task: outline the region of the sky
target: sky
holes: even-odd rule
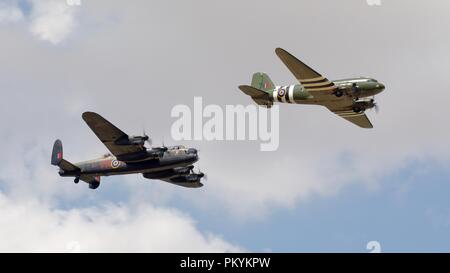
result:
[[[0,125],[2,159],[0,170],[0,252],[367,252],[369,242],[376,242],[382,252],[450,252],[450,170],[450,132],[447,128],[450,96],[447,78],[450,70],[448,1],[381,0],[379,5],[370,5],[364,0],[332,1],[255,1],[168,0],[156,1],[83,0],[79,2],[60,0],[0,0]],[[316,106],[280,105],[280,145],[277,151],[261,152],[256,141],[174,141],[169,133],[175,118],[170,115],[173,107],[180,104],[193,106],[195,97],[202,97],[204,104],[228,105],[251,104],[251,100],[239,91],[237,86],[250,83],[252,72],[266,72],[279,85],[293,84],[296,80],[273,52],[276,47],[283,47],[330,79],[366,76],[378,79],[387,89],[376,97],[380,111],[367,111],[375,129],[363,130]],[[58,177],[57,168],[49,164],[53,141],[58,138],[64,142],[64,157],[73,162],[97,157],[108,151],[80,118],[84,111],[96,111],[130,134],[141,134],[144,127],[155,145],[185,145],[199,148],[201,161],[197,165],[209,176],[202,189],[187,189],[135,175],[103,178],[99,188],[93,192],[84,183],[74,184],[71,179]]]

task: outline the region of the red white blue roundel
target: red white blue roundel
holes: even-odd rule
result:
[[[283,97],[286,93],[286,90],[284,88],[280,88],[278,91],[278,95],[279,97]]]
[[[112,160],[111,163],[111,167],[114,168],[114,169],[119,167],[120,166],[120,162],[117,160]]]

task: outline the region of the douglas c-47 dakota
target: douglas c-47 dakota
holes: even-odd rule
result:
[[[191,148],[187,148],[183,146],[163,147],[154,147],[147,149],[144,145],[146,141],[149,142],[149,138],[147,135],[141,136],[129,136],[98,114],[91,112],[86,112],[81,116],[84,120],[101,141],[109,150],[113,154],[108,154],[101,158],[74,164],[71,163],[63,158],[63,152],[62,143],[59,139],[55,141],[51,158],[51,164],[60,167],[59,174],[63,177],[75,177],[74,182],[77,183],[81,180],[89,184],[89,188],[94,189],[98,188],[100,184],[100,177],[103,176],[142,173],[145,178],[162,180],[177,185],[190,188],[197,188],[204,185],[199,181],[205,176],[203,172],[195,173],[193,164],[199,160],[197,149]]]
[[[330,81],[286,51],[278,47],[275,51],[278,56],[300,83],[288,86],[275,86],[268,76],[263,73],[255,73],[253,76],[251,86],[245,85],[239,86],[239,89],[254,100],[258,104],[269,108],[276,102],[302,104],[321,105],[327,108],[332,112],[349,121],[363,128],[374,128],[365,114],[365,110],[377,107],[373,97],[384,90],[386,86],[374,79],[368,78],[358,78]]]

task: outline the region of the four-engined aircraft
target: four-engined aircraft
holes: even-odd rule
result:
[[[204,176],[203,172],[195,173],[193,164],[199,160],[198,151],[194,148],[187,148],[183,146],[163,147],[154,147],[147,149],[144,145],[149,139],[148,135],[138,136],[129,136],[98,114],[91,112],[86,112],[81,116],[87,124],[111,153],[106,155],[101,158],[73,164],[63,158],[63,149],[61,140],[55,141],[51,158],[51,164],[60,167],[59,174],[63,177],[75,177],[74,182],[77,183],[81,180],[89,184],[89,188],[94,189],[98,188],[100,184],[100,177],[103,176],[142,173],[145,178],[162,180],[180,186],[192,188],[197,188],[203,186],[201,180]]]

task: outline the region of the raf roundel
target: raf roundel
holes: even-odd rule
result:
[[[117,160],[112,160],[111,163],[111,167],[115,169],[119,167],[120,166],[120,162]]]
[[[286,90],[284,88],[280,88],[278,91],[278,95],[279,97],[283,97],[286,93]]]

